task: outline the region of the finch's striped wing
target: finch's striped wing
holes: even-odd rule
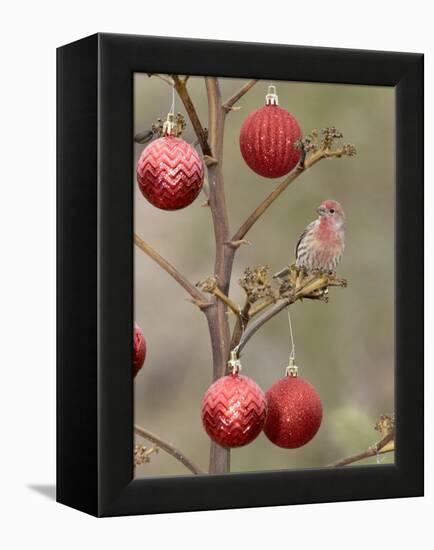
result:
[[[305,238],[309,235],[309,237],[317,222],[317,220],[312,221],[304,230],[300,236],[295,248],[295,254],[296,262],[298,257],[300,246],[303,248],[302,244]],[[285,267],[280,271],[273,276],[273,278],[282,278],[289,274],[289,268]]]
[[[309,224],[304,230],[300,236],[295,248],[295,257],[297,261],[297,259],[299,255],[299,250],[304,240],[307,236],[311,234],[317,223],[317,220],[315,220]]]

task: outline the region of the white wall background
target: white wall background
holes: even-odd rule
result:
[[[289,547],[348,549],[406,547],[424,539],[428,548],[434,539],[432,528],[433,480],[432,466],[427,469],[426,498],[338,504],[97,520],[59,505],[42,493],[52,494],[55,474],[55,47],[97,31],[236,40],[424,52],[426,56],[427,186],[426,193],[427,245],[432,253],[434,192],[432,184],[433,118],[433,62],[434,48],[429,3],[422,0],[386,2],[366,0],[362,3],[311,0],[305,3],[276,0],[272,3],[256,2],[196,2],[96,1],[52,2],[41,0],[4,3],[0,23],[0,152],[0,237],[1,241],[0,298],[1,325],[0,396],[1,415],[0,490],[0,547],[5,548],[90,548],[95,545],[102,548],[215,548],[241,546],[254,548]],[[433,401],[427,398],[427,465],[433,464]],[[434,329],[434,295],[427,285],[427,337]],[[432,350],[427,347],[427,396],[433,391]],[[433,260],[427,254],[426,273],[428,283],[432,280]]]

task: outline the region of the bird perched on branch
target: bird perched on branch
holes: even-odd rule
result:
[[[344,249],[344,229],[345,219],[342,207],[337,201],[331,200],[326,200],[321,203],[317,210],[318,214],[318,218],[309,224],[302,233],[299,239],[295,250],[296,260],[295,264],[298,269],[302,269],[308,273],[316,271],[334,274],[337,266],[342,257]],[[275,278],[281,278],[289,273],[289,268],[287,267],[274,275]]]

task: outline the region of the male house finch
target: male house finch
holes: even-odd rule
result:
[[[342,257],[344,249],[344,224],[345,220],[343,210],[341,206],[337,201],[331,200],[326,200],[321,203],[317,210],[318,214],[318,218],[309,224],[302,233],[299,239],[295,250],[296,260],[295,264],[297,268],[303,269],[308,273],[315,271],[331,273],[335,273],[336,268]],[[289,272],[287,267],[274,276],[276,278],[284,276]]]

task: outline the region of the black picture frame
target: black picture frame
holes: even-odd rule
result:
[[[97,34],[62,47],[57,50],[57,267],[58,294],[57,323],[57,501],[97,516],[110,516],[417,496],[423,495],[423,172],[423,54],[400,53],[105,34]],[[204,75],[247,78],[390,86],[396,89],[396,372],[395,382],[396,446],[395,465],[357,466],[349,468],[319,469],[133,479],[133,380],[131,374],[131,328],[133,324],[133,76],[134,72]]]

